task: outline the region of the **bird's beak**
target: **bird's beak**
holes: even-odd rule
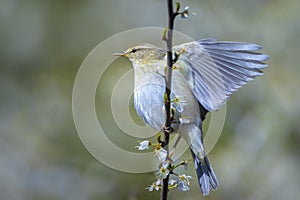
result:
[[[125,52],[117,52],[119,53],[115,53],[112,55],[117,56],[126,56],[127,53]]]

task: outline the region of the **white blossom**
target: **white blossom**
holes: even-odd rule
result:
[[[157,178],[159,179],[154,182],[148,187],[146,189],[151,192],[155,189],[157,192],[160,188],[161,186],[162,188],[162,179],[161,178]]]
[[[190,190],[190,188],[189,184],[188,184],[184,181],[180,180],[179,179],[177,183],[178,187],[177,185],[178,190],[185,192]]]
[[[155,183],[155,188],[158,192],[159,189],[159,186],[162,186],[162,179],[160,178],[159,177]]]
[[[185,19],[189,17],[189,8],[187,5],[184,10],[181,14],[181,18]]]
[[[189,175],[181,174],[183,175],[179,175],[179,179],[185,181],[189,184],[190,184],[189,179],[193,178],[191,177],[193,176],[187,176]]]
[[[169,175],[169,171],[170,172],[168,168],[169,166],[169,162],[167,161],[163,161],[160,165],[159,169],[158,176],[159,177],[164,179],[165,178]]]
[[[189,179],[193,178],[190,176],[188,176],[184,174],[181,175],[179,175],[179,180],[177,182],[177,186],[178,184],[177,188],[181,191],[189,191],[190,189],[190,183]]]
[[[170,186],[175,186],[177,183],[177,181],[173,179],[170,179],[168,183]]]
[[[156,155],[157,155],[160,162],[162,162],[166,160],[167,158],[168,153],[167,152],[164,148],[160,148],[160,149],[156,151]]]
[[[154,185],[150,185],[149,187],[146,187],[147,190],[151,192],[154,190]]]
[[[180,113],[183,112],[184,108],[184,106],[188,105],[187,104],[187,101],[183,99],[185,99],[185,96],[175,96],[175,95],[173,92],[170,96],[171,102],[171,107],[175,109],[175,111]]]
[[[145,140],[141,142],[140,141],[139,146],[137,146],[135,147],[139,149],[137,150],[142,150],[149,149],[150,142],[147,140]]]

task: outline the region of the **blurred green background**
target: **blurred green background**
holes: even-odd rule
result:
[[[167,6],[164,0],[89,0],[85,1],[57,0],[48,1],[30,0],[0,0],[0,87],[1,91],[0,104],[0,199],[6,200],[33,199],[108,199],[159,199],[159,192],[148,193],[145,189],[155,178],[153,173],[141,174],[129,174],[116,171],[105,166],[91,156],[81,142],[76,132],[72,116],[72,89],[74,80],[81,63],[88,53],[99,43],[112,35],[132,28],[152,26],[161,27],[166,26]],[[264,47],[263,52],[270,55],[269,66],[264,75],[244,87],[234,94],[227,105],[227,116],[223,133],[215,148],[210,154],[210,159],[221,183],[220,188],[204,199],[222,199],[226,200],[241,199],[247,200],[260,199],[297,199],[300,194],[300,123],[300,103],[299,80],[300,68],[298,59],[300,54],[300,25],[299,21],[300,5],[299,0],[221,0],[181,0],[182,6],[189,5],[191,11],[199,13],[186,20],[177,19],[175,28],[196,39],[211,37],[223,40],[232,40],[258,43]],[[128,61],[120,59],[119,64],[106,80],[107,88],[97,100],[98,111],[105,116],[111,115],[105,101],[111,94],[110,90],[117,76],[131,67]],[[170,199],[202,199],[197,183],[193,179],[191,192],[183,193],[176,190],[170,192]],[[138,139],[133,138],[122,142],[121,146],[131,149]],[[111,128],[112,138],[123,134],[107,119]],[[195,176],[194,171],[191,166],[188,174]]]

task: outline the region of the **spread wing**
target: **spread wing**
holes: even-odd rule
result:
[[[209,111],[217,110],[222,106],[231,95],[235,91],[243,85],[257,76],[263,75],[262,69],[266,68],[268,66],[264,63],[269,57],[269,56],[256,52],[262,48],[255,44],[236,42],[217,41],[216,39],[205,39],[176,46],[173,49],[174,52],[180,55],[174,66],[178,66],[189,82],[189,84],[197,100]]]

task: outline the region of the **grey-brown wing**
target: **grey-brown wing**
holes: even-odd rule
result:
[[[256,52],[262,48],[255,44],[236,42],[218,41],[214,39],[206,39],[197,41],[176,46],[172,49],[176,52],[180,54],[179,58],[176,63],[176,64],[184,74],[195,96],[200,103],[209,111],[217,110],[222,106],[231,95],[235,91],[243,85],[257,76],[263,75],[262,69],[266,68],[268,66],[264,63],[269,57],[269,56]]]

